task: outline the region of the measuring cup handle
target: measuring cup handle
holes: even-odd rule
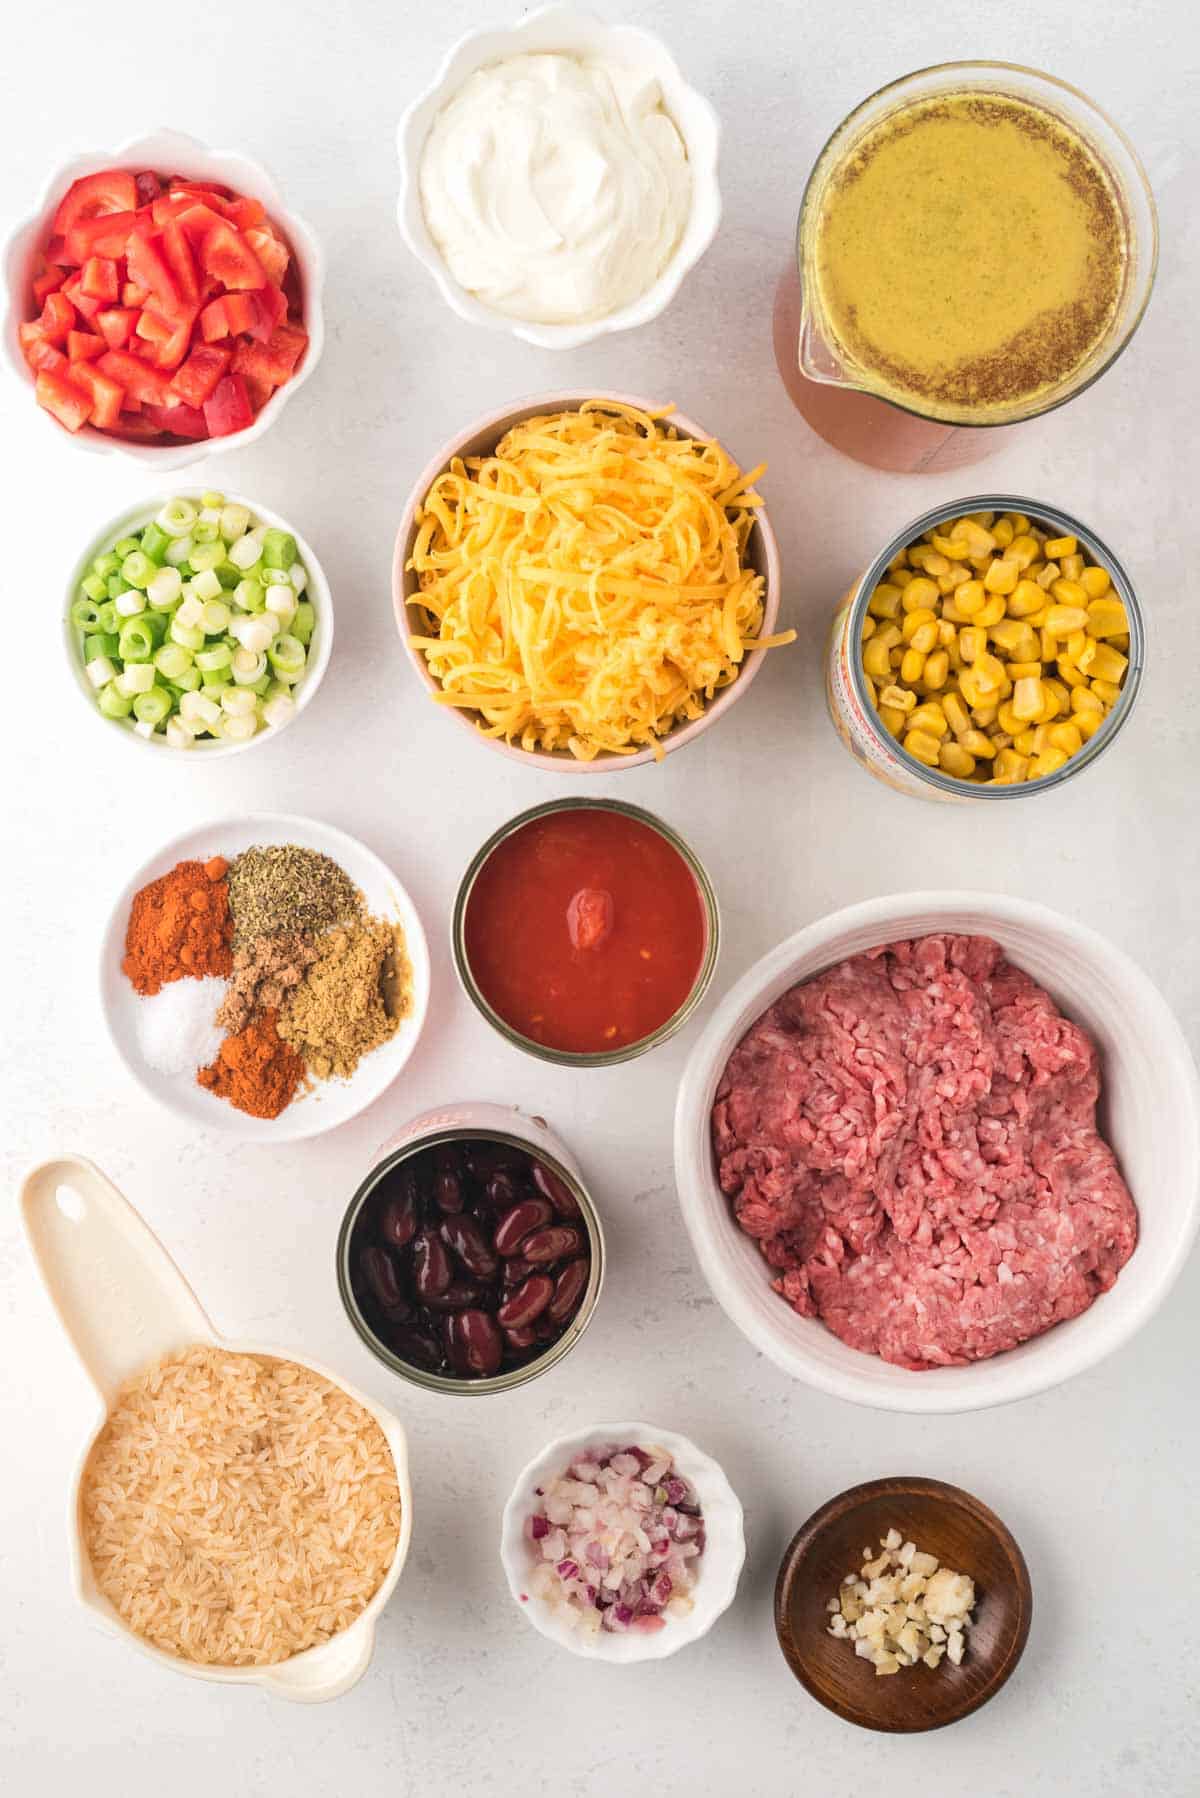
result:
[[[194,1342],[215,1340],[214,1328],[178,1268],[136,1210],[97,1167],[83,1157],[69,1155],[50,1159],[31,1170],[20,1189],[20,1208],[26,1235],[47,1292],[84,1368],[107,1406],[124,1381],[158,1357]]]
[[[342,1695],[361,1679],[372,1657],[375,1632],[373,1620],[360,1620],[327,1642],[271,1669],[262,1675],[260,1683],[274,1695],[294,1702],[315,1703],[327,1701]]]

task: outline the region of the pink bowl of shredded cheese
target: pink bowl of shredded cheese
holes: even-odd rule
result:
[[[705,1634],[733,1601],[745,1555],[742,1507],[718,1464],[684,1437],[649,1424],[629,1422],[598,1425],[554,1441],[521,1472],[502,1517],[501,1558],[514,1600],[539,1633],[579,1656],[622,1663],[663,1658]]]

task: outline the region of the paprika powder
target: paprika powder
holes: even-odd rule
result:
[[[227,861],[218,855],[205,862],[189,859],[142,889],[134,898],[127,928],[122,969],[138,993],[148,996],[158,993],[163,985],[183,977],[229,976],[232,971],[232,921],[228,904]]]
[[[278,1013],[270,1009],[255,1016],[241,1031],[227,1037],[212,1064],[197,1071],[198,1084],[252,1117],[275,1119],[289,1104],[305,1075],[304,1061],[280,1038],[277,1028]]]

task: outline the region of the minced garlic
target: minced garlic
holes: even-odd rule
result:
[[[945,1656],[956,1666],[962,1661],[976,1596],[972,1577],[940,1566],[936,1557],[918,1550],[912,1541],[903,1541],[900,1532],[892,1528],[880,1542],[879,1554],[864,1546],[860,1572],[846,1574],[837,1595],[828,1601],[829,1635],[853,1642],[856,1654],[871,1661],[879,1677],[919,1663],[935,1669]]]

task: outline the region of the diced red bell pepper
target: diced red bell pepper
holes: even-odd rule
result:
[[[128,342],[136,327],[139,315],[137,309],[118,307],[100,312],[97,316],[95,322],[109,348],[123,348]]]
[[[94,256],[118,258],[125,254],[128,241],[138,221],[138,216],[134,211],[112,213],[81,221],[66,234],[65,249],[70,262],[81,264]]]
[[[238,231],[247,232],[250,228],[262,225],[267,216],[264,208],[258,200],[248,196],[236,196],[225,202],[224,210],[225,215]]]
[[[173,324],[154,308],[146,307],[140,312],[134,329],[137,336],[157,346],[169,339],[173,331]]]
[[[200,330],[205,341],[209,342],[251,330],[260,319],[256,295],[245,293],[227,293],[208,303],[200,312]]]
[[[140,171],[135,178],[138,206],[141,207],[152,203],[162,192],[162,183],[158,175],[152,171]]]
[[[76,432],[88,421],[93,409],[92,399],[70,380],[51,370],[42,370],[37,374],[36,393],[38,403],[47,410],[69,431]]]
[[[247,241],[235,227],[225,221],[211,229],[202,240],[199,251],[201,265],[208,274],[217,279],[229,290],[242,291],[261,289],[267,282],[266,271]]]
[[[278,286],[282,285],[290,259],[288,248],[268,226],[246,230],[246,240],[262,265],[270,282]]]
[[[109,427],[109,434],[126,440],[139,441],[159,440],[162,434],[158,426],[147,418],[139,415],[131,415],[126,395],[126,404],[117,423]]]
[[[172,322],[171,334],[156,346],[155,357],[158,366],[166,370],[176,370],[187,354],[191,343],[197,315],[197,308],[186,308]]]
[[[145,407],[145,417],[165,432],[191,440],[200,440],[209,437],[209,428],[203,411],[188,404],[180,403],[169,407],[149,406]]]
[[[67,342],[67,354],[71,363],[94,360],[104,353],[108,346],[104,337],[90,332],[81,332],[73,330],[68,333]]]
[[[66,270],[60,267],[52,267],[35,277],[32,286],[35,301],[39,308],[43,305],[47,296],[61,287],[66,277]]]
[[[266,344],[242,343],[235,352],[232,364],[233,372],[253,375],[255,379],[275,387],[283,384],[290,379],[307,345],[307,333],[298,327],[280,326],[275,328]]]
[[[254,415],[245,385],[237,374],[223,376],[202,407],[210,436],[224,436],[245,428],[253,421]]]
[[[225,296],[212,300],[202,308],[199,317],[199,327],[201,335],[207,344],[231,335]]]
[[[67,248],[65,239],[60,235],[52,235],[48,240],[44,250],[44,256],[47,263],[65,268],[80,265],[80,259],[71,255]]]
[[[29,367],[34,371],[45,369],[58,372],[65,375],[68,371],[68,362],[66,357],[42,335],[40,325],[34,322],[20,325],[19,333],[23,354]]]
[[[227,371],[231,355],[231,350],[202,344],[194,348],[183,364],[177,370],[171,382],[171,390],[183,402],[192,407],[200,408]]]
[[[116,260],[94,256],[84,264],[79,278],[82,291],[88,296],[110,303],[115,303],[118,297],[119,286]]]
[[[121,303],[123,307],[139,309],[145,306],[150,296],[147,290],[134,281],[127,280],[122,284]]]
[[[60,293],[86,320],[93,321],[99,312],[104,308],[105,302],[87,295],[83,290],[80,276],[77,274],[63,285]]]
[[[214,182],[202,182],[176,175],[167,184],[171,197],[187,196],[212,206],[217,211],[222,213],[229,198],[231,190]]]
[[[91,421],[97,428],[106,429],[118,421],[121,411],[123,391],[119,384],[89,362],[85,361],[72,365],[72,379],[89,393],[92,401]]]
[[[96,366],[125,390],[126,394],[141,402],[161,405],[167,403],[168,393],[167,377],[161,371],[124,349],[111,349],[100,358]]]
[[[175,317],[184,303],[173,272],[163,253],[162,242],[149,225],[148,221],[143,221],[130,237],[126,257],[128,278],[148,291],[162,313]]]
[[[133,213],[140,203],[134,174],[128,170],[112,169],[81,177],[72,183],[55,214],[52,229],[54,233],[65,235],[81,222],[105,214]]]
[[[267,342],[276,327],[286,322],[288,311],[287,301],[280,289],[269,282],[266,287],[252,295],[256,313],[255,321],[248,327],[249,335],[259,342]]]
[[[50,342],[63,342],[76,323],[76,310],[62,291],[56,291],[47,296],[38,322],[43,336]]]
[[[200,288],[198,272],[189,241],[177,220],[169,220],[162,230],[162,251],[184,305],[196,308],[200,299]]]
[[[187,204],[175,215],[189,241],[198,254],[201,245],[210,232],[225,223],[222,212],[204,201],[215,198],[210,195],[202,197],[190,196],[178,196],[181,201],[186,198]],[[171,198],[173,203],[177,197],[173,192]]]
[[[273,396],[274,390],[272,385],[256,379],[252,374],[244,373],[241,377],[244,381],[250,402],[256,415],[260,412]]]

